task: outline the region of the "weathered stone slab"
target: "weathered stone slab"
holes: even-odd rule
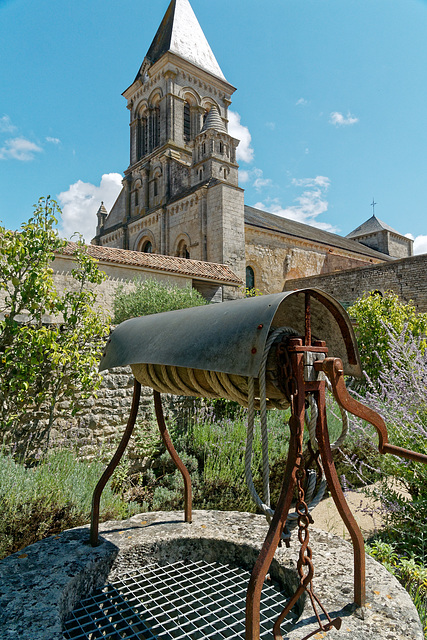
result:
[[[158,512],[138,515],[126,521],[103,523],[100,528],[102,544],[94,549],[88,545],[88,528],[77,528],[32,545],[0,562],[0,638],[26,640],[62,640],[62,622],[80,599],[124,571],[156,562],[162,565],[181,560],[204,559],[251,569],[266,535],[267,525],[263,516],[235,512],[195,511],[192,525],[184,523],[182,512]],[[328,533],[313,529],[310,534],[315,568],[314,589],[331,616],[342,616],[343,622],[340,632],[334,629],[324,636],[320,633],[316,638],[364,640],[423,640],[423,631],[414,606],[405,590],[388,571],[371,558],[367,557],[367,607],[358,611],[352,603],[353,577],[353,553],[350,543]],[[295,535],[290,549],[279,548],[270,571],[272,577],[294,588],[297,580],[298,544]],[[286,640],[299,640],[317,627],[308,597],[303,605],[301,616],[295,628],[285,636]]]

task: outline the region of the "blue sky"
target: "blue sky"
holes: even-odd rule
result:
[[[372,215],[371,199],[376,200],[375,214],[403,234],[413,234],[416,252],[427,252],[427,0],[214,0],[189,0],[228,81],[237,88],[231,108],[230,131],[242,139],[239,152],[241,186],[246,189],[246,203],[345,235]],[[29,217],[37,197],[49,194],[58,199],[64,209],[63,230],[67,235],[80,230],[89,241],[95,231],[95,213],[102,199],[110,207],[120,187],[120,176],[129,164],[128,113],[122,92],[131,84],[168,5],[168,0],[72,0],[0,0],[0,219],[8,228],[16,228]]]

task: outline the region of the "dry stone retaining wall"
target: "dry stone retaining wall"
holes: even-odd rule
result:
[[[112,369],[103,376],[102,385],[95,396],[79,401],[80,409],[74,418],[68,418],[71,401],[66,401],[59,403],[52,436],[56,442],[79,443],[79,456],[89,459],[109,452],[114,449],[124,430],[130,411],[133,393],[133,377],[130,367]],[[153,414],[152,390],[143,386],[137,425],[152,423]],[[129,448],[129,457],[135,460],[135,470],[143,463],[134,447]],[[66,418],[61,416],[64,409],[68,414]]]

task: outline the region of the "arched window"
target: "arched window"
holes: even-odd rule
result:
[[[140,158],[146,155],[148,151],[147,136],[147,118],[143,116],[140,120],[139,143],[139,156]]]
[[[148,145],[147,152],[151,152],[155,148],[159,146],[160,142],[160,108],[157,106],[151,110],[150,119],[149,134],[146,138],[149,140]]]
[[[139,204],[139,193],[137,188],[134,193],[134,202],[136,208]]]
[[[185,240],[181,240],[178,245],[177,256],[178,257],[189,259],[190,258],[190,254],[187,247]]]
[[[246,288],[250,290],[255,288],[255,276],[253,268],[247,265],[246,270]]]
[[[189,142],[191,138],[191,112],[190,105],[187,101],[184,104],[184,140],[185,142]]]
[[[154,121],[153,132],[154,136],[153,143],[153,148],[159,146],[160,142],[160,109],[161,108],[157,107],[154,110]]]
[[[152,244],[150,240],[148,240],[143,244],[142,248],[142,252],[147,253],[153,253],[153,248]]]

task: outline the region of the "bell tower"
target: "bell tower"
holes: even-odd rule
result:
[[[235,156],[238,141],[228,134],[228,110],[235,88],[227,82],[188,0],[171,0],[163,19],[133,82],[124,92],[130,116],[130,163],[124,174],[123,189],[103,225],[99,225],[95,243],[168,255],[185,255],[190,258],[228,263],[240,276],[244,271],[243,191],[238,187],[238,167]],[[224,202],[232,203],[234,223],[231,235],[237,235],[239,247],[237,263],[234,243],[232,252],[222,245],[230,240],[219,220]],[[211,237],[213,228],[209,221],[212,216],[216,219],[215,227],[222,238]],[[214,198],[212,188],[218,196]]]

